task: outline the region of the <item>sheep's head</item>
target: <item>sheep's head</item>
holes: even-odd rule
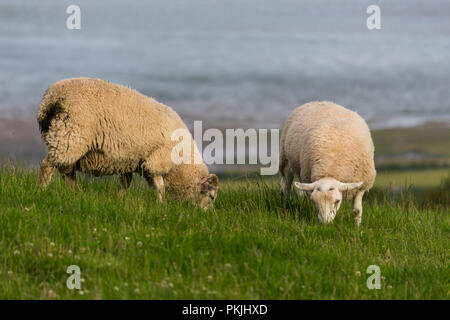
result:
[[[303,183],[295,182],[295,186],[302,191],[307,191],[311,192],[311,198],[314,202],[318,210],[319,223],[329,223],[333,221],[340,206],[342,201],[342,192],[352,190],[360,187],[364,182],[350,183],[344,183],[332,178],[324,178],[311,183]]]
[[[213,206],[213,204],[217,196],[218,186],[218,177],[214,174],[208,174],[207,176],[202,178],[199,183],[199,194],[197,198],[197,204],[203,209],[207,209]]]

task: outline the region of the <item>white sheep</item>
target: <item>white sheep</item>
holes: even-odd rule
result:
[[[326,223],[333,221],[342,201],[342,192],[347,199],[353,197],[353,212],[356,226],[360,226],[362,213],[362,197],[373,185],[376,174],[374,162],[374,147],[369,129],[366,123],[357,113],[331,102],[310,102],[295,109],[287,120],[282,132],[280,151],[280,172],[281,176],[280,189],[285,196],[289,198],[292,181],[295,175],[299,178],[300,182],[296,182],[295,186],[302,191],[311,191],[311,197],[317,207],[319,221]]]
[[[76,185],[75,172],[80,171],[100,176],[117,174],[121,175],[121,192],[125,191],[129,186],[134,172],[139,173],[145,177],[150,186],[155,186],[160,200],[164,197],[165,188],[176,197],[187,197],[204,208],[212,205],[216,197],[218,186],[218,176],[209,173],[203,161],[195,162],[193,157],[197,154],[201,158],[190,133],[182,120],[174,110],[129,88],[98,79],[78,78],[58,81],[50,86],[43,97],[38,114],[38,121],[42,136],[48,148],[48,155],[42,162],[40,172],[40,184],[45,187],[50,181],[57,168],[61,172],[66,183],[72,187]],[[178,142],[172,140],[173,132],[181,129],[188,133],[187,138],[195,151],[191,154],[192,162],[177,164],[173,162],[171,155]]]

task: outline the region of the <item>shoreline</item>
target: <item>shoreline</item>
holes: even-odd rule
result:
[[[371,129],[372,136],[375,146],[375,158],[377,170],[422,167],[450,167],[450,161],[450,122],[442,121],[434,121],[411,127],[393,127],[378,129]],[[46,148],[43,142],[35,119],[27,118],[22,119],[16,118],[11,119],[0,117],[0,161],[4,163],[8,158],[13,161],[31,164],[40,162],[46,153]],[[210,168],[223,172],[231,171],[242,172],[253,166],[247,165],[214,165]],[[203,126],[204,131],[211,126]]]

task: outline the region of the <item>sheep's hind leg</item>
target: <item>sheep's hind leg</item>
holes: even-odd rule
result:
[[[68,167],[60,167],[58,168],[62,176],[64,181],[69,189],[73,190],[77,190],[78,188],[76,180],[76,172],[74,167],[72,166]]]
[[[52,165],[46,156],[43,160],[40,167],[39,178],[39,184],[44,188],[46,188],[51,181],[54,174],[56,170],[56,166]]]
[[[361,223],[362,215],[362,199],[365,191],[358,191],[353,200],[353,211],[355,224],[358,228]]]
[[[132,178],[133,178],[133,174],[130,172],[128,173],[122,174],[120,177],[120,184],[119,195],[124,195],[131,184]]]

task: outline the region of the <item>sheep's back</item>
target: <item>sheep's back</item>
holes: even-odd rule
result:
[[[171,108],[160,103],[127,87],[98,79],[78,78],[62,80],[52,85],[48,90],[49,94],[57,96],[63,106],[64,111],[68,114],[68,121],[77,122],[83,129],[83,134],[90,136],[92,148],[106,152],[117,152],[123,158],[142,156],[154,149],[172,143],[170,138],[173,131],[178,128],[186,128],[182,120]]]
[[[373,184],[375,173],[373,158],[374,149],[369,130],[365,121],[356,113],[336,104],[329,102],[312,102],[299,107],[290,115],[283,130],[281,150],[294,168],[300,168],[301,181],[310,182],[326,177],[332,177],[343,182],[364,181],[364,187],[370,188]]]

